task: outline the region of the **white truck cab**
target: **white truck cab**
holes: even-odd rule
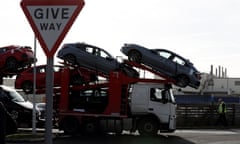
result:
[[[160,131],[167,131],[171,132],[175,130],[176,128],[176,105],[174,97],[171,88],[171,86],[164,84],[156,83],[137,83],[132,85],[129,97],[130,99],[130,108],[132,115],[140,116],[143,115],[148,116],[148,120],[149,119],[153,118],[155,122],[153,123],[159,123],[155,125],[159,127]],[[147,129],[147,124],[146,127]]]

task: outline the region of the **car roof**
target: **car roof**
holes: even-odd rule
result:
[[[102,49],[96,46],[92,45],[82,42],[76,42],[74,43],[67,43],[63,45],[76,45],[85,46],[83,47],[87,46],[95,48],[97,48]]]
[[[187,59],[172,51],[166,49],[162,49],[156,48],[158,49],[151,49],[149,50],[160,51],[165,51],[177,56],[185,60],[187,60]]]
[[[165,51],[170,53],[183,59],[183,61],[184,59],[186,63],[187,62],[189,64],[193,65],[192,61],[191,63],[190,60],[185,58],[174,52],[166,49],[162,49],[156,48],[158,49],[150,49],[148,50],[157,51]]]
[[[77,42],[73,43],[67,43],[64,45],[79,45],[84,47],[77,47],[80,48],[91,47],[97,49],[99,49],[105,52],[113,58],[112,54],[109,53],[109,52],[102,48],[89,44],[88,44],[84,42]]]

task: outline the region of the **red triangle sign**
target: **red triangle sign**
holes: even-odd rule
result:
[[[56,51],[69,30],[72,25],[74,21],[77,17],[79,13],[82,9],[84,5],[84,1],[82,0],[22,0],[21,5],[22,8],[29,22],[45,53],[47,57],[53,57]]]

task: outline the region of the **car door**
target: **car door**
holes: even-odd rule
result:
[[[37,88],[44,87],[45,87],[46,83],[46,66],[39,66],[38,68],[37,66],[36,73],[37,73],[36,76],[36,84]]]
[[[188,75],[188,74],[190,70],[190,68],[186,66],[186,61],[180,57],[176,55],[175,56],[172,61],[174,62],[174,65],[176,65],[176,74],[184,74]]]
[[[79,61],[80,65],[81,65],[88,68],[95,70],[96,70],[97,66],[98,67],[97,63],[98,64],[97,60],[98,61],[97,57],[98,59],[98,48],[94,47],[87,46],[86,45],[85,50],[86,51],[82,52],[82,61]]]
[[[99,53],[99,48],[88,45],[76,45],[74,49],[75,49],[74,51],[77,58],[77,63],[81,66],[95,70],[98,70],[99,66],[99,62],[97,62],[101,59],[99,59],[100,51]]]
[[[42,88],[46,86],[46,66],[38,66],[36,72],[37,70],[36,83],[37,87],[40,88],[40,87]],[[53,66],[54,76],[54,86],[56,86],[60,85],[61,79],[61,74],[60,69],[62,69],[58,66]]]
[[[88,46],[86,48],[86,53],[85,57],[86,62],[83,62],[87,65],[86,66],[97,71],[100,71],[104,73],[110,73],[108,72],[112,70],[117,68],[117,61],[108,53],[102,49],[96,47],[92,47]]]
[[[54,86],[59,86],[61,83],[61,72],[62,68],[59,66],[55,65],[53,68],[54,72]]]
[[[155,69],[163,73],[168,75],[169,76],[175,75],[175,66],[172,60],[172,59],[174,56],[175,55],[171,55],[173,54],[169,52],[164,50],[156,50],[156,54],[158,55],[154,56],[153,55],[152,61],[154,62],[152,62],[154,66]]]
[[[96,57],[97,67],[99,70],[105,73],[109,73],[109,72],[118,68],[118,64],[117,60],[113,58],[110,54],[105,51],[101,49],[97,49],[99,50],[98,56]]]

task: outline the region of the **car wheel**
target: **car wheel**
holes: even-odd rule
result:
[[[183,75],[179,75],[177,78],[177,82],[176,80],[177,84],[176,85],[180,87],[185,87],[189,84],[189,80],[187,76]]]
[[[138,124],[138,128],[140,135],[145,136],[153,136],[157,135],[158,129],[158,124],[156,120],[152,118],[144,118],[140,120]]]
[[[22,88],[25,93],[29,93],[33,92],[33,83],[29,81],[25,81],[24,83],[23,81]]]
[[[71,84],[76,85],[80,85],[85,83],[85,82],[84,78],[79,75],[73,75],[71,78]]]
[[[8,69],[16,69],[17,67],[17,60],[13,57],[11,57],[7,59],[5,64],[5,68]]]
[[[72,64],[76,64],[76,57],[75,56],[71,54],[68,54],[64,56],[64,60]]]
[[[17,120],[18,119],[18,115],[19,115],[18,111],[14,110],[13,109],[10,113],[11,116],[13,120]]]
[[[128,59],[129,61],[133,61],[139,63],[141,62],[142,57],[141,53],[135,50],[131,50],[133,51],[130,51],[128,55]]]

